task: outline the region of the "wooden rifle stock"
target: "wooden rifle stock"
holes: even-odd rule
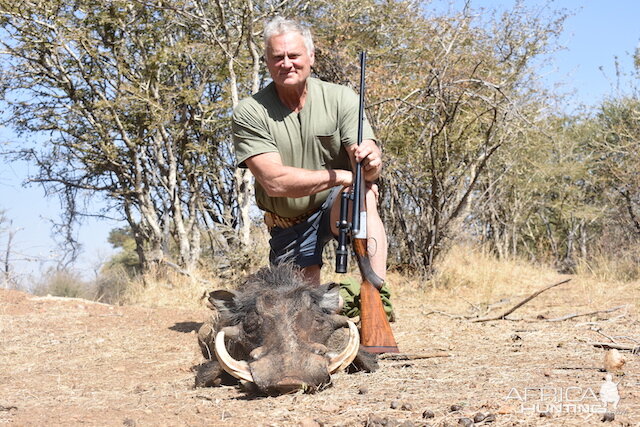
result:
[[[360,317],[361,325],[360,338],[361,344],[369,353],[395,353],[399,352],[397,345],[381,300],[379,289],[382,286],[383,282],[371,269],[367,255],[367,243],[366,239],[354,239],[353,245],[356,255],[362,278],[360,293]]]
[[[367,250],[366,210],[362,209],[364,202],[364,187],[361,164],[357,162],[354,177],[353,189],[350,195],[343,194],[341,209],[341,217],[338,224],[339,232],[339,244],[336,253],[336,271],[340,273],[346,272],[346,263],[347,253],[346,244],[347,234],[350,230],[350,235],[362,278],[360,294],[360,312],[361,328],[360,333],[361,345],[370,353],[386,353],[399,351],[384,309],[379,291],[384,282],[372,269],[369,260]],[[365,72],[366,52],[361,52],[360,57],[361,74],[360,79],[360,88],[359,117],[357,141],[358,145],[362,142],[363,136],[364,111]],[[352,200],[352,223],[347,223],[347,200]]]

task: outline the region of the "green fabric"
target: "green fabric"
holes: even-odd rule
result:
[[[245,160],[260,153],[279,152],[284,165],[311,170],[340,169],[351,170],[350,161],[345,147],[357,142],[358,109],[359,99],[354,91],[346,87],[326,82],[310,77],[307,81],[307,94],[304,106],[300,112],[293,112],[279,100],[273,82],[251,97],[242,100],[234,110],[232,128],[237,163],[238,167],[246,167]],[[277,214],[284,217],[295,217],[321,205],[327,197],[330,190],[300,198],[269,197],[257,181],[255,185],[256,201],[260,208]],[[366,119],[363,134],[363,139],[375,139],[374,134]]]
[[[343,313],[348,317],[355,317],[360,315],[360,282],[351,277],[348,277],[340,283],[340,294],[344,300]],[[390,321],[394,320],[394,316],[393,307],[390,299],[391,297],[390,291],[388,285],[385,283],[382,287],[380,292],[384,310]]]

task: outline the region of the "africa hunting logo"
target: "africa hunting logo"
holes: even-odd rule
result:
[[[526,387],[522,389],[512,388],[504,400],[519,402],[519,412],[524,413],[596,413],[617,412],[620,396],[618,388],[619,383],[614,383],[611,375],[607,374],[597,393],[592,388],[575,386],[561,387],[544,386],[540,387]]]

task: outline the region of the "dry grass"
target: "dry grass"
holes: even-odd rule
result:
[[[135,305],[153,308],[163,307],[184,308],[193,308],[197,309],[202,307],[205,293],[215,289],[228,289],[236,287],[248,274],[254,271],[265,262],[269,252],[268,245],[269,236],[264,225],[261,223],[251,229],[251,238],[254,243],[250,251],[245,253],[229,251],[224,253],[224,257],[203,260],[205,264],[199,269],[186,273],[167,263],[158,265],[144,275],[131,278],[123,269],[112,268],[101,273],[102,283],[98,283],[98,296],[107,295],[103,299],[114,304],[127,305]]]
[[[582,274],[562,275],[549,266],[533,264],[523,259],[500,260],[494,255],[481,247],[459,245],[454,247],[441,259],[436,273],[430,280],[404,276],[396,272],[389,272],[387,279],[395,299],[404,299],[409,297],[435,309],[445,308],[457,312],[473,313],[496,304],[507,305],[520,299],[547,285],[569,278],[571,282],[567,286],[578,292],[580,296],[574,303],[576,307],[594,310],[610,307],[619,295],[625,295],[638,286],[638,281],[613,280],[609,276],[582,270]],[[190,278],[170,269],[165,269],[161,272],[152,272],[139,279],[129,282],[121,298],[121,303],[147,307],[202,308],[205,293],[212,290],[234,288],[243,279],[239,276],[216,278],[206,271],[195,271]],[[322,282],[343,280],[345,276],[333,272],[332,265],[324,265]],[[349,276],[358,277],[357,266],[350,265]],[[438,307],[435,301],[442,301],[444,296],[447,303],[442,307]],[[640,301],[632,300],[628,303],[640,309]]]
[[[204,282],[196,272],[191,278],[173,271],[164,271],[161,275],[150,273],[141,278],[131,281],[123,295],[123,301],[127,304],[155,308],[162,307],[187,308],[191,309],[202,308],[206,292],[215,289],[226,288],[225,283],[219,280],[212,279]]]
[[[438,271],[430,281],[411,285],[412,288],[426,288],[427,297],[433,300],[442,300],[443,295],[447,295],[447,308],[465,309],[470,313],[502,301],[504,306],[512,305],[537,290],[565,279],[572,279],[567,285],[563,285],[553,292],[569,292],[564,289],[570,289],[578,295],[571,303],[575,307],[594,311],[610,307],[624,295],[630,295],[631,289],[637,289],[639,281],[608,280],[600,276],[588,273],[569,275],[562,275],[549,266],[538,265],[519,259],[501,260],[482,248],[459,245],[453,248],[447,253],[438,266]],[[547,311],[554,312],[554,300],[552,296],[543,306]],[[631,299],[626,302],[638,309],[638,301]],[[405,280],[398,283],[411,283],[411,280]],[[542,297],[534,304],[546,299]]]
[[[609,252],[602,251],[591,256],[589,260],[580,260],[577,265],[576,272],[582,276],[591,276],[599,279],[603,281],[628,282],[637,281],[640,277],[640,247],[633,247],[631,248],[616,250]]]

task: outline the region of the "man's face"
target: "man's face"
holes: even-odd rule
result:
[[[314,62],[314,57],[313,53],[309,53],[305,45],[303,36],[295,32],[278,34],[270,38],[266,51],[266,59],[267,67],[276,86],[287,88],[299,87],[304,85],[311,72],[311,67]]]

